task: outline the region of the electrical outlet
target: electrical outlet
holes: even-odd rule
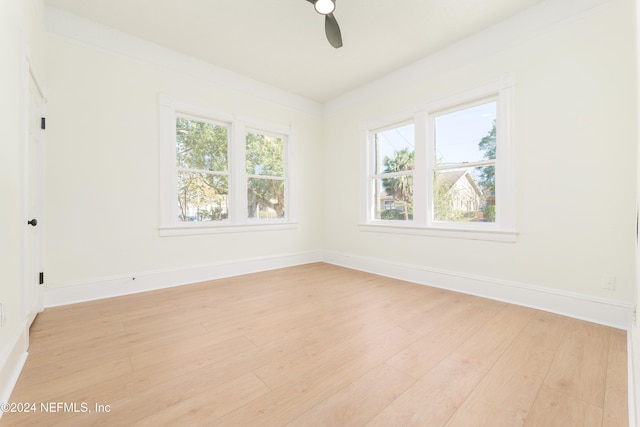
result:
[[[615,290],[616,276],[611,274],[606,274],[602,276],[602,289]]]

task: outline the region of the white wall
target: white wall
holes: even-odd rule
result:
[[[628,377],[632,384],[629,388],[630,392],[635,394],[629,400],[630,408],[638,421],[638,412],[640,409],[640,329],[636,314],[632,327],[628,332],[629,356],[629,360],[628,369],[630,370]],[[638,147],[637,160],[637,168],[636,213],[637,219],[640,220],[640,0],[634,0],[636,25],[635,31],[636,49],[636,125],[637,132],[636,137],[636,146]],[[636,238],[635,258],[636,266],[636,285],[634,302],[636,309],[640,304],[640,240],[638,234],[638,230],[636,230],[635,238]]]
[[[3,202],[0,206],[0,225],[2,233],[2,240],[0,262],[0,279],[2,283],[0,290],[0,301],[8,306],[19,307],[20,265],[19,249],[21,244],[20,225],[21,221],[19,208],[22,202],[20,196],[20,144],[19,111],[16,107],[19,102],[20,62],[18,17],[20,13],[18,1],[0,3],[0,54],[3,63],[1,85],[0,109],[3,119],[0,123],[0,130],[3,136],[2,155],[0,157],[1,195]],[[0,328],[0,343],[6,343],[9,332],[17,327],[19,318],[13,313],[8,319],[7,326]]]
[[[632,304],[635,296],[634,246],[636,169],[636,103],[634,1],[614,1],[543,29],[524,39],[518,39],[515,26],[503,26],[501,31],[479,36],[439,54],[442,59],[452,58],[450,67],[445,63],[426,63],[422,70],[413,70],[412,75],[423,73],[424,79],[407,83],[392,78],[376,83],[352,96],[333,102],[326,123],[326,153],[340,173],[327,175],[325,183],[326,231],[324,246],[328,251],[375,260],[480,276],[562,292],[579,294]],[[520,234],[515,244],[365,232],[358,229],[362,182],[360,126],[368,120],[375,119],[488,83],[509,72],[516,74],[515,133],[517,184],[517,221]],[[471,49],[491,50],[479,42],[498,43],[513,39],[518,42],[487,55],[475,56]],[[615,291],[602,289],[602,274],[614,274],[617,279]],[[460,57],[471,58],[461,63]]]
[[[69,22],[77,28],[85,27],[87,40],[96,32],[103,37],[97,46],[55,34],[50,35],[47,45],[49,70],[48,150],[46,160],[46,257],[47,285],[49,289],[153,272],[185,269],[266,257],[314,252],[320,250],[322,215],[321,185],[322,167],[316,160],[322,153],[320,118],[294,103],[278,102],[287,95],[267,90],[259,96],[250,94],[251,88],[243,90],[242,82],[225,84],[218,70],[150,44],[80,20],[50,10],[51,27]],[[293,127],[290,164],[294,172],[291,183],[294,193],[292,201],[299,227],[287,230],[174,237],[159,237],[159,119],[158,96],[162,92],[185,102],[232,114],[236,113]],[[128,54],[132,48],[148,58],[140,59]],[[320,106],[307,105],[310,111]]]
[[[22,305],[21,295],[23,234],[26,220],[23,216],[22,165],[22,144],[23,130],[20,125],[20,85],[23,69],[21,65],[27,53],[34,69],[43,74],[42,42],[44,31],[42,2],[35,0],[3,0],[0,4],[0,85],[0,132],[1,137],[0,174],[0,300],[3,312],[3,319],[0,329],[0,402],[6,400],[12,384],[17,378],[21,361],[25,354],[25,321],[21,313]]]

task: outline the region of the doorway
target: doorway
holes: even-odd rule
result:
[[[24,184],[23,188],[24,212],[23,282],[22,291],[22,312],[27,332],[38,312],[43,311],[43,297],[44,271],[43,267],[44,225],[43,210],[44,200],[44,134],[45,122],[44,118],[45,98],[42,88],[26,59],[26,82],[23,86],[22,99],[26,101],[22,110],[23,119],[24,145]]]

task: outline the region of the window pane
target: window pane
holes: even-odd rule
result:
[[[228,136],[229,132],[227,127],[214,124],[180,117],[176,117],[176,124],[177,166],[183,168],[213,171],[228,171]]]
[[[466,163],[496,158],[496,102],[490,102],[484,104],[441,115],[435,118],[435,147],[436,165],[446,165]]]
[[[414,124],[409,124],[403,126],[375,133],[374,135],[375,147],[375,173],[377,174],[407,170],[413,170],[415,166],[414,161],[415,145],[414,140],[415,136],[414,129]]]
[[[179,221],[218,221],[227,219],[228,215],[228,177],[226,176],[201,173],[178,171],[178,194],[179,216]]]
[[[285,217],[285,193],[284,180],[276,179],[249,178],[248,183],[248,217],[258,219],[276,219]]]
[[[494,176],[495,166],[486,166],[474,168],[463,168],[440,171],[436,171],[434,175],[434,221],[462,222],[495,222],[495,185],[490,183]]]
[[[246,136],[246,172],[251,175],[278,176],[284,176],[284,164],[283,160],[284,144],[283,139],[261,134],[249,132]]]
[[[375,196],[375,219],[384,220],[413,220],[413,176],[407,175],[387,178],[374,179]]]

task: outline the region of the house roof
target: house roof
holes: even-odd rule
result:
[[[467,181],[477,194],[482,195],[483,193],[479,186],[477,184],[475,180],[469,172],[469,169],[462,170],[458,170],[444,171],[439,172],[438,179],[445,187],[448,192],[456,183],[462,179],[464,179]]]

